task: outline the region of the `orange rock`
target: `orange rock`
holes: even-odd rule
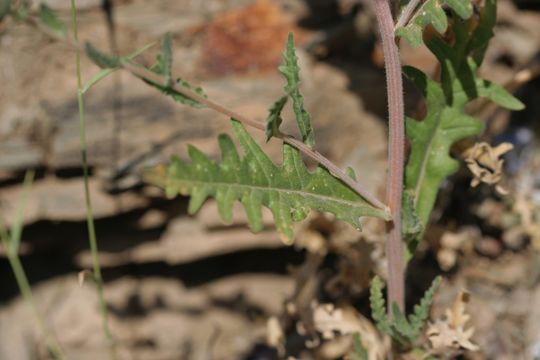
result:
[[[215,17],[211,23],[206,26],[206,38],[203,46],[201,63],[205,72],[220,75],[231,73],[258,73],[276,69],[280,62],[286,39],[289,32],[294,32],[298,43],[300,32],[280,6],[267,0],[259,0],[253,4],[237,9],[227,11]]]

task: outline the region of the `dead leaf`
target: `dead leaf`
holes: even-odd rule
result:
[[[351,307],[339,308],[335,308],[333,304],[316,304],[313,309],[313,320],[316,330],[322,334],[322,339],[332,341],[336,341],[346,336],[352,341],[352,335],[356,334],[360,334],[364,346],[368,351],[368,356],[370,360],[380,360],[385,359],[390,347],[389,339],[381,336],[371,322],[356,311]],[[343,354],[337,355],[331,358],[339,358],[344,355],[350,346],[343,348]]]
[[[313,311],[314,323],[315,327],[322,335],[323,339],[327,340],[334,338],[336,334],[346,335],[355,333],[360,331],[358,322],[353,319],[348,319],[344,317],[343,310],[334,308],[334,304],[318,304]]]
[[[480,348],[470,340],[474,332],[474,328],[471,327],[466,330],[466,323],[470,320],[470,315],[466,313],[466,305],[469,300],[469,293],[462,290],[458,295],[452,307],[446,310],[444,320],[439,320],[429,324],[427,329],[426,334],[430,342],[430,352],[434,354],[444,356],[444,358],[452,358],[465,351],[476,351]]]
[[[465,150],[464,155],[467,166],[473,175],[474,177],[470,184],[473,188],[482,183],[495,186],[496,191],[502,195],[508,194],[508,191],[500,185],[504,161],[501,156],[513,149],[513,145],[510,143],[502,143],[494,148],[489,144],[484,142],[477,143],[471,148]]]

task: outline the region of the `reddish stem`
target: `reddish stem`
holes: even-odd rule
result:
[[[405,305],[404,289],[405,283],[404,252],[401,234],[401,209],[403,185],[404,153],[405,138],[404,133],[404,114],[403,87],[400,61],[398,48],[394,36],[394,24],[388,0],[373,0],[382,43],[385,62],[389,116],[388,166],[389,168],[386,187],[387,195],[387,201],[393,220],[389,225],[388,234],[388,239],[386,243],[386,252],[388,264],[388,293],[389,313],[391,317],[391,304],[396,303],[403,312]]]

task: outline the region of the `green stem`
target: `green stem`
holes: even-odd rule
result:
[[[98,253],[98,249],[91,199],[89,185],[89,177],[87,153],[85,112],[84,99],[82,89],[82,85],[80,59],[80,52],[78,48],[76,51],[76,65],[77,85],[78,89],[77,93],[79,116],[80,142],[80,147],[84,180],[84,186],[87,226],[93,267],[93,278],[96,284],[102,321],[102,326],[105,337],[110,348],[112,358],[116,358],[114,348],[114,341],[109,326],[107,305],[104,296],[103,283]],[[76,0],[71,0],[74,39],[78,42],[78,28],[76,4]]]
[[[40,331],[44,336],[47,347],[54,358],[59,360],[64,358],[61,348],[57,341],[48,329],[43,318],[37,308],[33,296],[32,291],[20,260],[17,254],[7,250],[7,256],[19,288],[23,298],[34,314]],[[4,244],[7,249],[7,244]]]

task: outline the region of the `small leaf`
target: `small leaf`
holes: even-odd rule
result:
[[[182,104],[191,106],[195,108],[203,108],[207,106],[185,95],[178,92],[172,88],[163,86],[149,81],[144,81],[161,91],[162,93],[171,97],[174,101]],[[192,91],[201,96],[206,98],[207,96],[202,89],[199,87],[193,88],[187,81],[180,79],[176,79],[176,85],[180,86]]]
[[[376,326],[379,330],[388,335],[392,336],[393,332],[391,328],[389,320],[387,316],[384,296],[382,290],[382,284],[378,276],[375,276],[372,281],[370,289],[370,304],[372,317],[375,321]]]
[[[400,309],[395,301],[392,305],[393,322],[392,325],[395,330],[401,335],[406,338],[410,343],[414,342],[415,338],[413,335],[412,329],[404,314]]]
[[[162,51],[161,56],[162,54],[162,60],[163,68],[161,73],[165,76],[165,85],[169,87],[172,83],[172,38],[171,33],[167,32],[164,37],[161,44]]]
[[[355,172],[353,168],[349,166],[350,167],[347,167],[345,172],[347,176],[348,176],[355,181],[357,181],[357,177]]]
[[[415,201],[414,196],[411,190],[406,190],[403,192],[402,205],[402,231],[403,237],[406,243],[414,242],[418,237],[424,230],[423,225],[417,214],[415,205]],[[408,250],[406,256],[409,261],[412,255]],[[416,243],[412,245],[413,250],[417,245]]]
[[[280,134],[279,128],[283,120],[281,116],[281,113],[288,99],[288,96],[283,96],[275,102],[269,111],[269,114],[266,121],[267,126],[266,127],[266,141],[268,142],[271,138]]]
[[[283,74],[287,81],[285,88],[286,93],[290,96],[293,102],[293,110],[295,114],[296,121],[302,137],[302,141],[310,147],[313,147],[315,143],[314,132],[312,127],[310,114],[305,110],[302,96],[299,89],[300,83],[300,78],[299,73],[300,69],[297,63],[298,59],[295,52],[294,41],[294,37],[292,33],[289,33],[285,51],[283,55],[284,64],[279,67],[279,71]]]
[[[175,90],[172,86],[172,82],[170,81],[172,56],[171,41],[171,35],[168,33],[162,41],[161,53],[157,57],[156,62],[150,69],[151,71],[164,77],[163,83],[158,83],[144,79],[142,79],[143,81],[159,90],[164,94],[171,97],[174,101],[197,108],[203,108],[207,106]],[[177,79],[174,85],[183,87],[205,98],[208,97],[201,88],[192,86],[186,81],[182,79]]]
[[[192,213],[197,212],[208,197],[214,197],[217,201],[220,215],[225,222],[230,222],[233,202],[239,199],[244,206],[250,227],[255,232],[262,228],[261,206],[264,206],[271,210],[277,230],[290,242],[294,237],[292,222],[304,219],[310,210],[315,210],[333,213],[338,219],[346,221],[358,229],[361,215],[388,218],[386,213],[370,205],[359,195],[338,179],[332,176],[326,169],[319,167],[312,173],[308,170],[298,150],[288,145],[283,144],[283,161],[281,166],[276,166],[268,157],[240,123],[232,120],[233,132],[245,154],[244,158],[240,158],[230,138],[225,135],[220,135],[219,142],[222,154],[221,163],[216,163],[194,147],[189,147],[190,164],[174,157],[165,172],[162,165],[148,171],[146,177],[151,183],[164,188],[170,198],[177,194],[191,195],[188,211]]]
[[[120,61],[121,61],[120,57],[108,54],[101,52],[94,47],[91,43],[87,42],[85,46],[86,53],[91,60],[102,69],[112,69],[120,67]]]
[[[429,310],[435,294],[442,280],[441,276],[437,276],[433,281],[429,289],[425,293],[420,302],[420,303],[414,306],[414,312],[409,316],[411,327],[411,333],[414,338],[418,337],[427,320],[429,316]]]
[[[353,337],[353,346],[350,353],[349,354],[348,359],[353,360],[368,360],[369,358],[367,350],[363,345],[361,339],[360,334],[355,334]]]
[[[524,109],[525,105],[511,94],[503,87],[499,85],[490,82],[486,80],[477,79],[477,83],[478,95],[482,97],[486,97],[500,106],[508,109],[516,111]]]
[[[51,32],[62,38],[66,36],[67,33],[65,25],[49,7],[43,3],[42,3],[40,7],[39,14],[39,18],[41,23]]]
[[[90,89],[100,81],[109,75],[115,72],[119,68],[107,68],[103,69],[96,74],[88,81],[85,84],[81,90],[83,94],[90,90]],[[154,45],[154,43],[151,43],[135,51],[126,57],[121,58],[127,60],[132,60]]]

